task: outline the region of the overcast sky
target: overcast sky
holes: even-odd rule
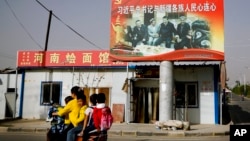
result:
[[[111,1],[109,0],[38,0],[43,4],[64,22],[63,23],[54,17],[52,17],[51,27],[48,45],[48,50],[78,50],[91,49],[96,50],[101,49],[108,50],[109,48],[110,13]],[[8,67],[15,68],[16,66],[16,55],[18,50],[44,50],[48,21],[49,13],[40,5],[34,0],[0,0],[0,70]],[[243,83],[245,76],[246,83],[250,83],[250,45],[248,44],[250,41],[250,20],[249,16],[250,10],[250,0],[224,0],[225,43],[225,57],[229,81],[228,84],[232,87],[237,79]],[[65,24],[67,24],[90,41],[97,46],[92,45],[70,30]]]

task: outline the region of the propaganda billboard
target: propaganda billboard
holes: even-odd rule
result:
[[[143,0],[112,0],[110,34],[110,56],[113,60],[128,61],[158,61],[167,60],[171,61],[208,60],[216,60],[214,61],[224,60],[224,9],[223,0]]]

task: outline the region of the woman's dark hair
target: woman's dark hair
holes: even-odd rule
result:
[[[90,102],[95,106],[97,102],[97,93],[96,95],[95,93],[91,95],[90,98]]]
[[[66,98],[64,99],[66,104],[70,101],[74,99],[70,96],[66,96],[68,97],[64,97]]]
[[[71,93],[76,94],[77,92],[80,88],[79,86],[75,86],[71,88]]]
[[[84,95],[84,91],[81,89],[80,89],[75,93],[76,95],[77,100],[80,99],[84,100],[85,102],[86,100],[86,96]]]
[[[97,103],[105,103],[106,98],[104,93],[101,93],[97,94]]]

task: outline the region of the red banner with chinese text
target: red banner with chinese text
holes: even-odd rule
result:
[[[76,66],[74,67],[91,66],[125,66],[128,64],[125,62],[112,62],[109,58],[109,51],[95,51],[91,50],[91,51],[43,51],[18,51],[17,58],[17,67],[21,68],[22,67],[66,67],[71,66],[69,67]]]
[[[110,29],[110,56],[113,60],[128,61],[159,61],[164,60],[179,61],[181,60],[186,61],[191,60],[195,61],[206,60],[224,60],[224,0],[141,0],[112,0],[111,20]]]

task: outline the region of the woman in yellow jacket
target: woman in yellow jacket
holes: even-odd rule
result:
[[[69,114],[66,114],[64,117],[64,123],[66,127],[64,128],[67,128],[71,123],[69,119]],[[73,100],[72,96],[68,96],[64,99],[65,101],[65,105],[66,105],[72,100]],[[59,111],[60,111],[60,110],[59,109]]]
[[[77,124],[76,120],[78,117],[79,112],[80,108],[80,107],[77,102],[77,93],[82,92],[83,92],[80,87],[76,86],[75,86],[71,88],[71,95],[73,99],[74,100],[69,101],[66,106],[62,109],[55,113],[53,113],[53,115],[64,116],[68,116],[69,118],[70,124],[65,130],[64,128],[63,135],[64,135],[61,140],[66,140],[66,136],[68,131],[73,128],[77,126]]]
[[[77,96],[77,100],[79,107],[81,107],[78,114],[78,118],[74,119],[72,122],[78,126],[74,126],[74,128],[68,131],[67,136],[67,141],[75,141],[76,137],[79,132],[81,132],[81,131],[83,127],[83,123],[85,119],[85,112],[87,108],[86,96],[81,92],[79,93],[78,91]]]

